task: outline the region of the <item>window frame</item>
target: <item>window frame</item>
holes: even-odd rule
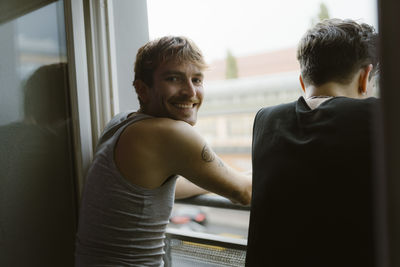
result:
[[[71,105],[76,173],[76,184],[79,200],[82,193],[85,175],[93,157],[93,152],[102,131],[110,119],[121,110],[134,109],[139,107],[138,102],[131,83],[133,79],[133,64],[137,49],[149,40],[148,33],[147,8],[146,0],[131,1],[127,0],[96,0],[82,1],[64,0],[65,18],[67,41],[68,66],[71,95]],[[129,52],[119,49],[122,45],[129,46]],[[126,34],[127,30],[131,30],[131,34]],[[116,25],[123,20],[123,25]]]

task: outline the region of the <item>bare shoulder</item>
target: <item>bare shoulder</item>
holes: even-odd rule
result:
[[[185,128],[193,128],[192,126],[185,122],[184,121],[176,120],[168,118],[150,118],[152,119],[148,119],[140,121],[132,125],[132,126],[136,126],[137,128],[141,128],[151,130],[173,130]]]
[[[151,142],[153,144],[161,143],[167,146],[169,142],[179,140],[183,140],[194,136],[198,136],[197,132],[192,126],[187,123],[183,121],[175,120],[167,118],[153,118],[140,121],[129,126],[125,131],[124,138],[130,139],[130,141],[139,140],[143,144],[147,142]]]
[[[137,122],[127,127],[121,135],[115,148],[114,156],[117,166],[125,178],[138,185],[149,188],[155,188],[164,182],[167,178],[175,173],[174,164],[181,161],[183,157],[182,152],[183,148],[195,140],[199,140],[196,132],[193,127],[185,122],[164,118],[153,118]]]

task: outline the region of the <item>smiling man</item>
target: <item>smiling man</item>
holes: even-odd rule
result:
[[[198,110],[203,101],[203,71],[206,66],[202,54],[193,42],[183,37],[164,37],[145,44],[138,52],[136,59],[134,84],[141,107],[137,112],[130,111],[119,114],[110,121],[100,138],[95,157],[88,173],[81,206],[76,253],[76,266],[163,266],[164,243],[165,233],[174,200],[174,193],[177,198],[187,197],[211,191],[243,204],[249,204],[251,197],[251,178],[234,170],[222,162],[192,126],[196,123]]]

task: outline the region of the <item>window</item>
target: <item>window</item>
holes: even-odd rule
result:
[[[0,8],[0,85],[0,197],[0,266],[73,266],[74,235],[76,230],[75,215],[73,149],[71,131],[71,116],[69,103],[70,87],[68,81],[68,65],[64,18],[64,1],[57,1],[49,4],[48,1],[22,1],[5,6],[6,13]]]
[[[220,157],[229,164],[239,170],[244,171],[251,169],[251,145],[253,120],[256,113],[261,107],[273,105],[296,100],[302,93],[298,78],[299,74],[299,66],[296,59],[296,46],[301,37],[309,27],[323,17],[351,18],[377,26],[376,0],[359,0],[350,2],[346,0],[312,0],[304,1],[286,0],[280,1],[242,0],[196,1],[174,0],[147,0],[150,40],[166,35],[184,35],[193,40],[200,48],[210,66],[205,76],[205,97],[196,126]],[[214,222],[225,226],[221,234],[229,228],[230,214],[224,214],[224,220]],[[244,217],[240,220],[249,220]]]

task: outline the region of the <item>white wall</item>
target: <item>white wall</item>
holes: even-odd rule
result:
[[[129,0],[113,0],[114,29],[115,33],[115,45],[117,70],[117,74],[119,98],[119,107],[120,111],[131,109],[138,109],[139,105],[136,94],[132,85],[134,74],[133,68],[136,55],[138,49],[149,40],[148,26],[147,7],[146,0],[137,0],[133,1]]]

